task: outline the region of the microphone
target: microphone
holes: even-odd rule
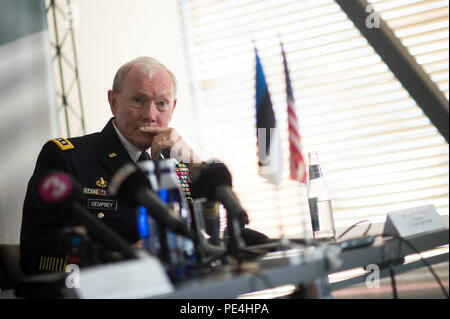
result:
[[[262,233],[252,229],[248,228],[245,228],[241,230],[241,234],[246,246],[260,245],[268,243],[269,239],[269,237]]]
[[[227,210],[227,227],[229,235],[228,246],[229,253],[238,259],[238,263],[241,263],[243,255],[242,249],[245,249],[245,243],[242,237],[240,228],[249,223],[248,215],[231,189],[232,183],[231,174],[225,165],[218,161],[214,161],[204,164],[197,168],[192,177],[191,192],[194,198],[198,198],[205,197],[210,200],[221,202]]]
[[[193,239],[193,235],[181,218],[175,213],[167,207],[153,191],[150,183],[146,174],[135,165],[131,163],[128,163],[118,170],[112,179],[108,188],[108,192],[115,196],[121,202],[129,206],[134,207],[145,206],[148,210],[148,214],[150,215],[157,221],[169,228],[177,234]]]
[[[45,208],[48,213],[55,221],[65,224],[74,224],[77,222],[85,226],[90,234],[111,249],[120,252],[126,258],[133,259],[139,257],[136,253],[125,240],[120,237],[115,231],[99,221],[85,208],[81,204],[81,188],[76,181],[64,172],[54,171],[45,175],[38,184],[37,192],[41,203]]]
[[[192,177],[191,192],[194,198],[206,197],[210,200],[221,202],[227,210],[227,212],[237,218],[241,227],[249,223],[249,219],[245,210],[232,190],[232,180],[231,175],[227,167],[221,161],[213,161],[202,165],[195,171]]]

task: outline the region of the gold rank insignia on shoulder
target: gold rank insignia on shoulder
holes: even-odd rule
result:
[[[62,150],[74,149],[74,145],[68,140],[65,138],[56,138],[51,140],[54,143]]]
[[[100,179],[96,181],[96,185],[103,188],[106,188],[108,184],[103,178],[104,177],[100,177]]]
[[[110,153],[108,156],[111,158],[118,156],[117,155],[117,154],[113,152],[114,153]]]

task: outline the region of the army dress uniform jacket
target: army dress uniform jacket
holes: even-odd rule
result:
[[[44,174],[52,170],[62,171],[74,177],[81,187],[81,191],[83,199],[81,204],[94,214],[100,220],[115,231],[131,245],[140,239],[137,227],[136,211],[115,201],[106,191],[108,184],[118,169],[132,160],[122,144],[113,126],[112,119],[110,120],[101,132],[79,137],[67,139],[60,138],[48,141],[43,147],[38,157],[35,169],[29,183],[24,203],[20,245],[20,265],[23,272],[28,275],[44,271],[64,271],[67,260],[67,251],[61,248],[59,237],[62,226],[54,221],[40,206],[36,191],[37,185]]]

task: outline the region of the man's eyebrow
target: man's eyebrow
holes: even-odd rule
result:
[[[148,95],[144,92],[138,91],[133,91],[132,90],[131,95],[142,95],[146,96]]]
[[[169,92],[164,92],[156,94],[156,98],[160,98],[171,99],[169,98],[173,95]],[[133,91],[132,90],[131,95],[139,95],[148,96],[148,94],[144,92],[137,90],[138,91]]]
[[[159,97],[160,97],[168,99],[173,95],[169,93],[171,92],[163,92],[156,95]]]

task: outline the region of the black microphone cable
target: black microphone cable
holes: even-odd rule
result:
[[[429,263],[423,258],[418,249],[414,246],[407,240],[401,237],[395,235],[394,238],[396,238],[408,245],[416,254],[418,254],[422,262],[426,265],[438,284],[443,292],[446,298],[449,299],[449,297],[448,293],[437,275]]]
[[[403,238],[396,235],[389,235],[401,241],[408,245],[415,253],[419,255],[420,259],[429,270],[440,287],[444,294],[448,300],[449,296],[445,288],[437,275],[434,271],[430,264],[423,258],[417,248],[412,245],[409,241]],[[389,271],[391,279],[391,287],[392,285],[394,299],[398,299],[398,296],[394,271],[391,263],[389,266]],[[368,220],[361,220],[348,228],[337,238],[339,239],[341,238],[356,226],[364,222],[369,222],[369,224],[363,235],[366,236],[371,227],[371,222]],[[383,237],[383,234],[373,236],[376,237]]]
[[[388,235],[379,234],[374,236],[377,237],[391,236],[396,239],[400,240],[401,243],[405,243],[412,250],[417,254],[419,255],[420,259],[429,270],[438,284],[446,298],[449,299],[449,295],[441,281],[431,266],[427,261],[427,260],[423,258],[419,250],[412,244],[407,240],[399,236],[390,234]],[[395,286],[395,279],[393,276],[393,269],[392,269],[391,280],[393,284],[393,290]],[[397,294],[397,298],[398,296],[396,291],[392,293],[394,293],[394,298]],[[392,264],[390,267],[392,268]]]
[[[394,270],[393,271],[392,263],[390,263],[389,267],[389,271],[391,280],[391,284],[393,293],[393,297],[394,299],[398,299],[398,295],[396,285]]]

